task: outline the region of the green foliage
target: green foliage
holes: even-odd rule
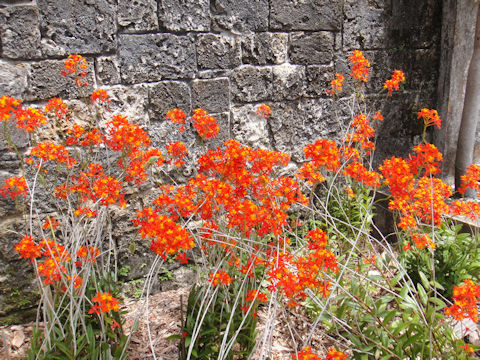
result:
[[[238,283],[234,282],[228,288],[222,287],[216,288],[214,294],[211,294],[212,289],[206,285],[198,287],[193,285],[189,295],[182,332],[180,347],[180,360],[193,359],[205,360],[219,358],[223,340],[226,344],[233,342],[227,355],[221,358],[230,360],[235,359],[247,359],[255,344],[257,318],[253,316],[256,306],[246,315],[238,305],[234,305],[236,295],[241,290]],[[194,336],[198,326],[200,326],[198,336]],[[199,316],[204,316],[203,321],[199,321]],[[191,354],[188,358],[189,348],[191,348]]]
[[[440,294],[447,298],[451,298],[453,294],[453,287],[460,284],[466,279],[471,279],[477,282],[480,277],[480,250],[478,237],[474,237],[467,233],[460,233],[462,225],[450,226],[444,223],[440,228],[436,229],[434,235],[434,242],[436,246],[433,258],[431,252],[417,249],[412,243],[412,249],[407,251],[402,251],[402,257],[405,262],[405,268],[412,281],[416,284],[420,283],[422,274],[431,280],[435,280],[438,285],[437,287]],[[427,234],[429,229],[425,229]]]

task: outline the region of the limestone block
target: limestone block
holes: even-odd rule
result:
[[[229,111],[230,99],[230,87],[228,78],[216,78],[218,79],[195,80],[192,83],[192,104],[193,108],[202,108],[209,113],[215,113]]]
[[[227,30],[236,33],[241,33],[251,31],[264,31],[268,30],[268,23],[269,7],[268,0],[257,0],[253,1],[249,0],[211,0],[212,26],[214,31]]]
[[[107,116],[110,117],[119,114],[128,118],[132,122],[144,126],[149,125],[148,107],[148,89],[146,85],[139,84],[141,85],[127,86],[120,86],[105,87],[105,88],[110,96],[110,100],[109,107],[111,111]]]
[[[295,32],[290,35],[290,41],[289,54],[290,62],[294,64],[312,65],[319,64],[329,64],[333,56],[334,34],[330,32],[323,31],[319,32],[309,33],[299,32]]]
[[[24,64],[15,64],[3,61],[0,61],[0,96],[7,95],[20,99],[23,95],[27,88],[28,65]]]
[[[143,34],[139,35],[119,35],[119,58],[121,77],[123,82],[129,84],[143,82],[153,82],[166,79],[192,78],[196,71],[194,42],[190,36],[166,34]]]
[[[284,65],[273,66],[273,100],[294,100],[303,96],[305,87],[305,67],[300,65],[282,64]]]
[[[342,9],[343,1],[320,0],[314,1],[308,1],[300,0],[296,1],[286,0],[275,0],[271,2],[270,17],[270,26],[272,29],[287,30],[311,30],[315,31],[322,30],[327,30],[340,31],[342,22]]]
[[[325,65],[311,65],[306,67],[306,88],[305,92],[306,96],[311,97],[317,97],[326,95],[325,90],[329,89],[330,83],[334,78],[334,71],[333,66]]]
[[[159,21],[168,31],[210,31],[210,17],[209,0],[197,0],[193,1],[177,0],[160,0],[158,5],[159,15]]]
[[[267,121],[263,116],[259,116],[255,113],[259,105],[250,104],[237,106],[232,107],[232,138],[238,141],[244,145],[255,147],[261,147],[269,149],[272,149],[270,142]]]
[[[231,88],[233,100],[239,102],[247,102],[262,101],[271,99],[273,87],[272,84],[272,71],[271,67],[256,67],[249,65],[245,65],[235,69],[231,80],[232,82]]]
[[[198,36],[197,45],[197,58],[199,69],[215,69],[219,68],[222,69],[233,68],[241,65],[241,56],[240,45],[234,37],[226,35],[206,34],[202,34]]]
[[[51,56],[62,56],[74,53],[100,54],[106,52],[115,50],[116,46],[115,40],[116,34],[116,29],[115,2],[112,0],[88,0],[84,1],[72,0],[56,1],[58,0],[39,0],[37,1],[41,22],[40,22],[42,37],[42,50],[44,55]]]
[[[287,61],[288,37],[287,33],[267,33],[257,33],[243,38],[242,43],[242,62],[245,64],[261,65],[272,64],[280,64]]]
[[[117,20],[122,32],[128,33],[132,33],[146,31],[153,31],[158,30],[157,3],[155,0],[145,0],[139,1],[123,0],[119,0],[117,10]]]
[[[191,111],[191,95],[189,86],[186,83],[177,81],[164,81],[150,85],[149,90],[149,109],[150,119],[153,121],[163,121],[168,111],[175,108],[179,108],[189,115]]]
[[[115,85],[121,83],[119,65],[117,58],[113,56],[107,56],[103,57],[98,57],[95,61],[95,66],[96,74],[98,85]]]
[[[36,62],[31,64],[29,78],[29,87],[25,94],[26,101],[47,100],[53,97],[70,98],[78,98],[81,94],[78,88],[75,84],[73,76],[69,75],[65,77],[61,75],[61,71],[64,70],[64,60],[47,60]],[[84,80],[88,83],[88,87],[82,87],[83,92],[90,94],[93,89],[94,80],[93,75],[93,61],[87,59],[87,74]]]
[[[9,6],[0,10],[0,30],[2,45],[2,56],[6,58],[17,59],[32,59],[41,57],[40,42],[40,33],[37,7],[24,5],[18,6]]]

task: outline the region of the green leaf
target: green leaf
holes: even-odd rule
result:
[[[418,282],[417,287],[418,293],[422,304],[427,305],[428,303],[428,297],[426,292],[422,285],[419,283]]]

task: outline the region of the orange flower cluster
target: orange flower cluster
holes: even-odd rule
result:
[[[373,142],[368,139],[374,137],[375,133],[374,129],[369,125],[370,121],[365,114],[359,114],[354,117],[350,125],[350,126],[354,128],[354,132],[347,134],[345,141],[359,144],[362,149],[367,150],[366,155],[370,155],[370,151],[375,150],[375,146]]]
[[[478,313],[477,304],[480,299],[480,285],[475,284],[472,280],[464,280],[463,284],[459,286],[454,286],[453,293],[453,297],[454,303],[452,306],[445,308],[445,314],[452,316],[457,320],[462,320],[468,318],[475,322],[478,322]]]
[[[268,119],[272,112],[269,106],[265,104],[261,104],[257,109],[256,112],[257,116],[263,117],[266,119]]]
[[[0,190],[0,194],[4,197],[10,196],[13,199],[20,195],[25,197],[27,194],[27,184],[25,178],[20,176],[16,176],[4,179],[5,184]]]
[[[467,189],[469,188],[477,191],[480,190],[479,182],[480,180],[480,166],[475,164],[471,164],[473,165],[468,166],[465,171],[465,175],[461,175],[461,185],[458,190],[460,194],[464,195]]]
[[[15,99],[12,97],[6,95],[1,97],[0,98],[0,121],[8,121],[13,114],[14,116],[19,108],[20,108],[21,104],[20,100]]]
[[[171,110],[169,110],[166,115],[166,120],[169,120],[173,122],[173,123],[184,124],[186,123],[186,114],[181,110],[177,108]]]
[[[103,89],[98,89],[94,91],[93,91],[90,97],[93,104],[94,103],[98,101],[106,103],[108,103],[110,102],[110,98],[107,92]]]
[[[215,272],[210,273],[209,277],[209,281],[213,286],[217,286],[219,284],[223,284],[227,286],[231,284],[232,280],[228,273],[222,270],[218,270]]]
[[[126,117],[119,115],[114,115],[110,121],[108,121],[106,125],[107,129],[107,134],[106,143],[113,151],[120,151],[130,156],[135,155],[138,150],[143,147],[149,147],[151,142],[148,134],[137,125],[130,123]]]
[[[38,144],[30,150],[30,156],[38,157],[45,162],[48,161],[53,161],[66,164],[70,168],[74,166],[77,162],[74,158],[70,156],[68,152],[63,145],[56,144],[49,141],[45,141]]]
[[[104,136],[103,135],[98,128],[94,128],[88,132],[84,128],[77,124],[75,124],[70,128],[65,131],[70,135],[66,140],[65,143],[70,146],[75,145],[79,145],[85,147],[92,146],[96,146],[102,144],[104,140]]]
[[[312,352],[311,348],[310,347],[306,347],[296,355],[294,353],[292,356],[292,360],[297,360],[297,356],[298,356],[298,360],[343,360],[347,359],[347,355],[342,352],[338,351],[334,348],[330,348],[325,358],[323,358],[316,354]]]
[[[398,91],[400,83],[405,81],[405,77],[403,71],[399,70],[394,70],[393,74],[391,78],[386,80],[383,86],[384,88],[388,90],[388,96],[392,96],[393,91]]]
[[[188,151],[184,143],[180,141],[178,141],[174,143],[170,143],[166,145],[166,149],[170,157],[170,159],[167,163],[172,163],[177,167],[181,167],[186,162],[182,160],[188,155]]]
[[[424,123],[424,126],[427,127],[432,125],[436,125],[440,130],[441,128],[441,120],[436,110],[432,109],[423,108],[420,112],[417,113],[418,117],[418,119],[423,119]]]
[[[334,141],[323,139],[319,139],[313,144],[308,144],[304,150],[305,155],[310,161],[303,165],[299,170],[298,177],[307,181],[312,184],[326,181],[321,171],[324,167],[330,171],[336,171],[340,166],[340,160],[339,162],[340,154],[339,149]]]
[[[111,311],[118,312],[120,307],[120,301],[107,292],[102,292],[104,293],[97,292],[97,295],[91,299],[92,301],[98,303],[90,308],[89,314],[93,314],[108,313]]]
[[[17,244],[14,245],[15,249],[20,255],[23,259],[30,259],[31,263],[35,259],[40,257],[42,254],[42,246],[37,244],[32,236],[24,236],[22,240]]]
[[[346,166],[343,173],[353,179],[367,186],[367,187],[376,188],[380,186],[380,175],[374,171],[370,171],[365,168],[364,165],[358,162],[354,161]]]
[[[57,228],[60,224],[57,219],[49,217],[47,217],[43,225],[42,224],[42,229],[52,229],[52,230]]]
[[[188,232],[166,215],[162,215],[156,210],[151,207],[148,207],[138,212],[136,218],[132,220],[135,225],[140,227],[139,231],[143,239],[147,237],[153,239],[150,248],[154,252],[165,259],[168,254],[173,254],[179,251],[194,248],[194,243],[192,237]]]
[[[59,119],[64,118],[67,112],[67,106],[63,101],[62,99],[58,98],[53,98],[49,100],[49,101],[45,106],[44,111],[47,113],[54,112]]]
[[[46,118],[43,112],[40,110],[32,108],[29,108],[24,110],[22,109],[17,110],[16,114],[17,126],[18,128],[28,132],[32,132],[41,125],[46,124]]]
[[[369,73],[370,62],[365,58],[362,52],[358,50],[354,50],[353,54],[349,57],[349,61],[352,63],[351,76],[355,79],[360,81],[367,82]]]
[[[427,246],[431,249],[434,250],[436,246],[428,234],[425,233],[421,234],[416,234],[416,233],[411,235],[413,241],[417,248],[422,249],[426,248]]]
[[[213,138],[217,136],[219,132],[219,127],[215,118],[209,115],[202,109],[195,109],[192,118],[193,126],[197,131],[199,136],[203,139],[208,139]]]
[[[345,79],[344,75],[339,73],[335,73],[335,79],[333,79],[330,83],[330,89],[328,89],[326,90],[326,94],[330,95],[334,95],[342,91],[343,85],[343,83]]]
[[[79,55],[69,55],[67,59],[64,62],[65,70],[62,70],[61,73],[63,76],[67,76],[67,74],[75,74],[75,82],[78,87],[87,85],[88,84],[80,79],[86,76],[87,63],[86,59]]]
[[[437,174],[441,172],[440,165],[441,160],[442,162],[442,154],[438,150],[433,144],[426,143],[422,143],[414,147],[413,150],[418,154],[414,156],[410,156],[408,163],[413,174],[416,175],[421,175],[422,168],[424,171],[423,175],[428,176]]]

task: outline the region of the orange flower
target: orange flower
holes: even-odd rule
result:
[[[412,239],[415,244],[419,249],[423,249],[427,246],[429,246],[433,251],[435,248],[435,244],[431,239],[429,235],[424,233],[425,234],[412,234]]]
[[[37,258],[39,258],[42,254],[41,250],[42,246],[36,244],[32,236],[24,236],[22,240],[17,244],[14,245],[16,251],[20,254],[22,258],[26,259],[30,259],[32,261]]]
[[[23,110],[24,109],[17,110],[16,115],[17,123],[17,127],[24,130],[28,132],[32,132],[38,127],[46,123],[46,118],[42,111],[37,109],[31,108],[27,108],[29,109]]]
[[[65,76],[68,74],[75,74],[75,82],[78,87],[87,85],[87,83],[81,81],[81,78],[86,76],[86,72],[87,64],[86,59],[79,55],[69,55],[67,59],[64,62],[65,71],[61,71],[61,75]]]
[[[205,110],[201,109],[195,109],[192,118],[193,122],[193,126],[197,131],[199,136],[204,139],[208,139],[213,138],[217,136],[219,132],[219,127],[215,118],[211,116],[206,114]]]
[[[48,217],[45,221],[43,225],[42,224],[42,229],[55,229],[60,225],[56,218]]]
[[[405,77],[403,71],[399,70],[394,70],[394,72],[391,78],[385,81],[383,87],[388,90],[388,96],[392,96],[393,91],[398,91],[399,89],[399,85],[400,83],[405,81]]]
[[[452,306],[445,308],[445,314],[452,316],[457,320],[462,320],[466,318],[469,318],[476,323],[478,320],[478,315],[477,304],[480,299],[480,285],[475,284],[472,280],[464,280],[463,284],[459,286],[454,286],[453,293],[453,297],[454,303]]]
[[[25,197],[27,194],[27,184],[25,178],[20,176],[16,176],[4,179],[5,185],[0,189],[0,193],[3,197],[7,197],[7,195],[14,199],[18,196],[21,195]]]
[[[269,106],[265,104],[261,104],[257,109],[256,112],[257,116],[260,116],[265,118],[266,120],[272,114],[271,110]]]
[[[177,108],[168,111],[166,115],[166,120],[169,120],[173,122],[173,123],[184,124],[186,123],[186,114],[181,110]]]
[[[216,286],[221,283],[227,286],[231,284],[232,280],[230,276],[225,271],[221,270],[218,270],[215,272],[210,273],[209,282],[211,282],[213,286]]]
[[[343,83],[344,79],[345,79],[344,75],[339,73],[335,73],[335,79],[330,82],[330,89],[328,89],[327,88],[326,93],[330,95],[334,95],[341,91],[342,91]]]
[[[59,145],[48,141],[45,141],[38,144],[30,150],[30,155],[38,157],[44,161],[56,161],[60,163],[65,163],[68,167],[72,167],[76,162],[76,160],[70,156],[68,152],[63,145]]]
[[[182,160],[188,153],[188,151],[184,143],[180,141],[178,141],[172,144],[170,143],[166,145],[166,147],[167,151],[171,158],[169,161],[170,164],[173,160],[173,164],[177,167],[180,167],[186,162]]]
[[[246,302],[250,302],[256,300],[262,302],[267,302],[268,300],[267,295],[258,291],[259,290],[250,290],[249,292],[248,290],[245,300]]]
[[[67,111],[67,105],[63,102],[61,98],[51,98],[47,104],[46,104],[44,109],[46,113],[53,112],[57,115],[58,118],[62,118],[66,115]]]
[[[5,95],[5,96],[0,97],[0,121],[8,121],[13,114],[14,116],[19,109],[21,105],[21,101],[9,96]]]
[[[361,163],[357,162],[353,162],[348,164],[345,169],[343,173],[348,176],[349,176],[353,179],[366,185],[367,187],[376,188],[380,186],[380,175],[374,171],[370,171],[365,168]]]
[[[97,313],[95,314],[103,313],[107,313],[113,310],[113,311],[118,312],[120,307],[120,301],[107,292],[101,293],[97,291],[97,295],[91,299],[92,301],[98,303],[98,305],[93,305],[88,314]]]
[[[91,99],[92,103],[95,103],[96,101],[100,101],[105,103],[109,103],[110,101],[108,93],[105,90],[101,89],[96,89],[91,95]]]
[[[440,130],[441,126],[441,120],[439,116],[437,111],[432,109],[423,108],[420,112],[417,113],[418,117],[418,119],[423,118],[425,127],[431,126],[432,125],[436,125]]]
[[[478,183],[480,179],[480,166],[475,164],[471,164],[473,165],[468,166],[465,171],[465,175],[461,175],[461,185],[458,191],[460,194],[464,195],[468,187],[469,188],[479,191],[480,187]]]
[[[360,81],[367,82],[368,80],[369,70],[370,64],[368,60],[364,56],[362,52],[358,50],[354,50],[353,54],[349,57],[349,61],[353,64],[351,71],[351,76],[355,79]]]

